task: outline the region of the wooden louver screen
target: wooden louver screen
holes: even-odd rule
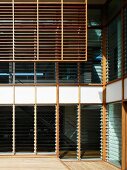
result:
[[[13,20],[12,9],[12,5],[10,4],[4,4],[6,5],[0,4],[0,60],[6,60],[13,59]]]
[[[32,3],[23,2],[25,3],[16,2],[8,3],[0,5],[0,60],[4,61],[5,60],[29,60],[52,61],[87,61],[87,21],[86,23],[87,17],[87,0],[83,0],[85,1],[82,3],[69,2],[65,3],[63,1],[59,2],[42,2]]]
[[[61,58],[61,8],[60,4],[53,4],[49,5],[41,4],[39,6],[39,59],[44,60],[60,60]]]
[[[32,59],[36,59],[37,39],[37,27],[36,16],[37,10],[36,5],[30,5],[32,4],[24,5],[16,4],[14,8],[14,15],[15,19],[14,32],[15,30],[14,37],[15,44],[14,47],[14,51],[15,55],[14,56],[16,60],[25,59],[31,60]]]
[[[84,57],[86,53],[86,33],[84,29],[85,24],[86,26],[85,14],[84,5],[70,5],[67,4],[63,5],[63,59],[68,60],[74,59],[75,60],[84,60]]]

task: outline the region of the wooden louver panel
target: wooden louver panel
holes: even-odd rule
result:
[[[53,61],[87,61],[87,22],[86,24],[87,17],[86,15],[87,11],[87,0],[83,1],[82,3],[68,2],[45,2],[28,3],[26,2],[22,3],[18,2],[14,2],[7,4],[1,4],[0,7],[0,60],[4,61],[7,60],[26,60],[30,61],[30,60]]]
[[[61,5],[59,4],[51,4],[47,5],[43,4],[40,4],[39,7],[39,59],[42,60],[60,60],[61,56]]]
[[[85,29],[86,24],[85,15],[86,15],[85,10],[85,6],[84,4],[80,4],[72,5],[64,4],[63,7],[63,60],[85,60],[86,50],[86,33],[84,27]]]
[[[14,37],[15,43],[14,50],[15,48],[15,59],[18,60],[32,60],[36,59],[37,39],[37,15],[36,17],[37,9],[37,5],[33,4],[34,5],[30,4],[26,5],[15,4],[14,9],[14,14],[15,22],[14,27],[15,33]]]
[[[8,60],[13,58],[13,21],[12,8],[12,4],[0,4],[0,58],[1,60],[5,59],[3,60]]]

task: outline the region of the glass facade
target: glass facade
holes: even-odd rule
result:
[[[77,105],[66,105],[64,106],[60,106],[60,144],[59,142],[60,148],[60,158],[72,158],[76,159],[77,157],[77,115],[78,117],[77,109]]]
[[[109,25],[107,29],[108,29],[108,33],[107,48],[107,60],[108,76],[107,74],[108,81],[111,81],[121,77],[122,73],[122,34],[121,17],[119,16],[114,20],[112,21],[110,25]]]
[[[107,130],[107,136],[108,148],[107,146],[108,152],[108,161],[112,163],[117,166],[121,167],[122,151],[122,104],[120,103],[111,103],[113,104],[108,104],[107,107],[108,114],[107,117],[108,115]]]
[[[110,0],[104,13],[102,5],[88,5],[88,26],[84,18],[86,17],[84,1],[80,0],[75,4],[76,0],[71,0],[69,5],[68,0],[64,0],[63,9],[63,14],[61,0],[53,0],[49,3],[45,0],[41,0],[37,6],[36,1],[32,4],[21,5],[21,7],[19,2],[14,5],[15,17],[13,24],[12,7],[10,4],[5,5],[1,3],[0,10],[0,23],[0,116],[0,154],[7,153],[15,154],[19,153],[39,154],[45,153],[57,155],[58,152],[60,158],[73,159],[102,159],[103,153],[103,130],[106,129],[106,148],[105,153],[108,161],[118,167],[122,167],[122,119],[123,89],[121,88],[121,99],[111,101],[107,104],[106,120],[103,119],[103,112],[105,92],[103,87],[107,87],[110,82],[112,87],[112,81],[120,79],[127,75],[127,7],[121,7],[121,0]],[[103,68],[103,55],[104,49],[106,52],[106,68]],[[103,70],[105,69],[107,78],[107,84],[103,84]],[[86,24],[87,26],[87,37],[85,30]],[[104,25],[103,18],[107,19]],[[87,56],[87,61],[82,61]],[[104,28],[106,31],[106,35],[104,35]],[[124,17],[121,15],[124,10]],[[2,15],[7,12],[7,16]],[[106,121],[105,127],[102,125]],[[87,54],[86,51],[86,43],[87,45]],[[124,69],[124,76],[122,72]],[[108,89],[106,95],[108,96]],[[105,43],[103,40],[106,38]],[[117,101],[121,102],[115,103]]]
[[[101,132],[101,105],[82,105],[81,108],[81,157],[82,159],[99,158],[101,157],[101,142],[100,144],[101,135],[100,130]]]
[[[90,83],[101,84],[102,80],[102,31],[101,29],[97,29],[91,28],[92,29],[88,29],[88,58],[87,62],[83,63],[81,63],[80,72],[81,79],[81,83]]]
[[[96,53],[94,57],[88,58],[88,62],[86,63],[54,63],[50,62],[46,63],[38,62],[40,63],[28,62],[23,63],[15,62],[17,63],[6,62],[0,63],[1,67],[0,68],[0,75],[1,79],[0,80],[0,84],[13,84],[11,83],[23,85],[24,84],[48,84],[52,83],[55,84],[57,79],[59,84],[72,84],[79,83],[86,84],[93,83],[101,84],[102,80],[102,75],[101,58],[99,50],[97,55]]]

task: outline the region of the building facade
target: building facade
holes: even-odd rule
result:
[[[127,51],[126,47],[127,41],[127,0],[109,0],[105,1],[85,0],[59,0],[21,1],[2,0],[0,3],[0,157],[7,155],[15,156],[20,155],[31,156],[54,156],[63,159],[92,160],[101,160],[106,161],[123,170],[127,169],[127,78]]]

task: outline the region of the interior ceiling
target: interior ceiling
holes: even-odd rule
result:
[[[108,0],[88,0],[88,4],[103,4]]]

